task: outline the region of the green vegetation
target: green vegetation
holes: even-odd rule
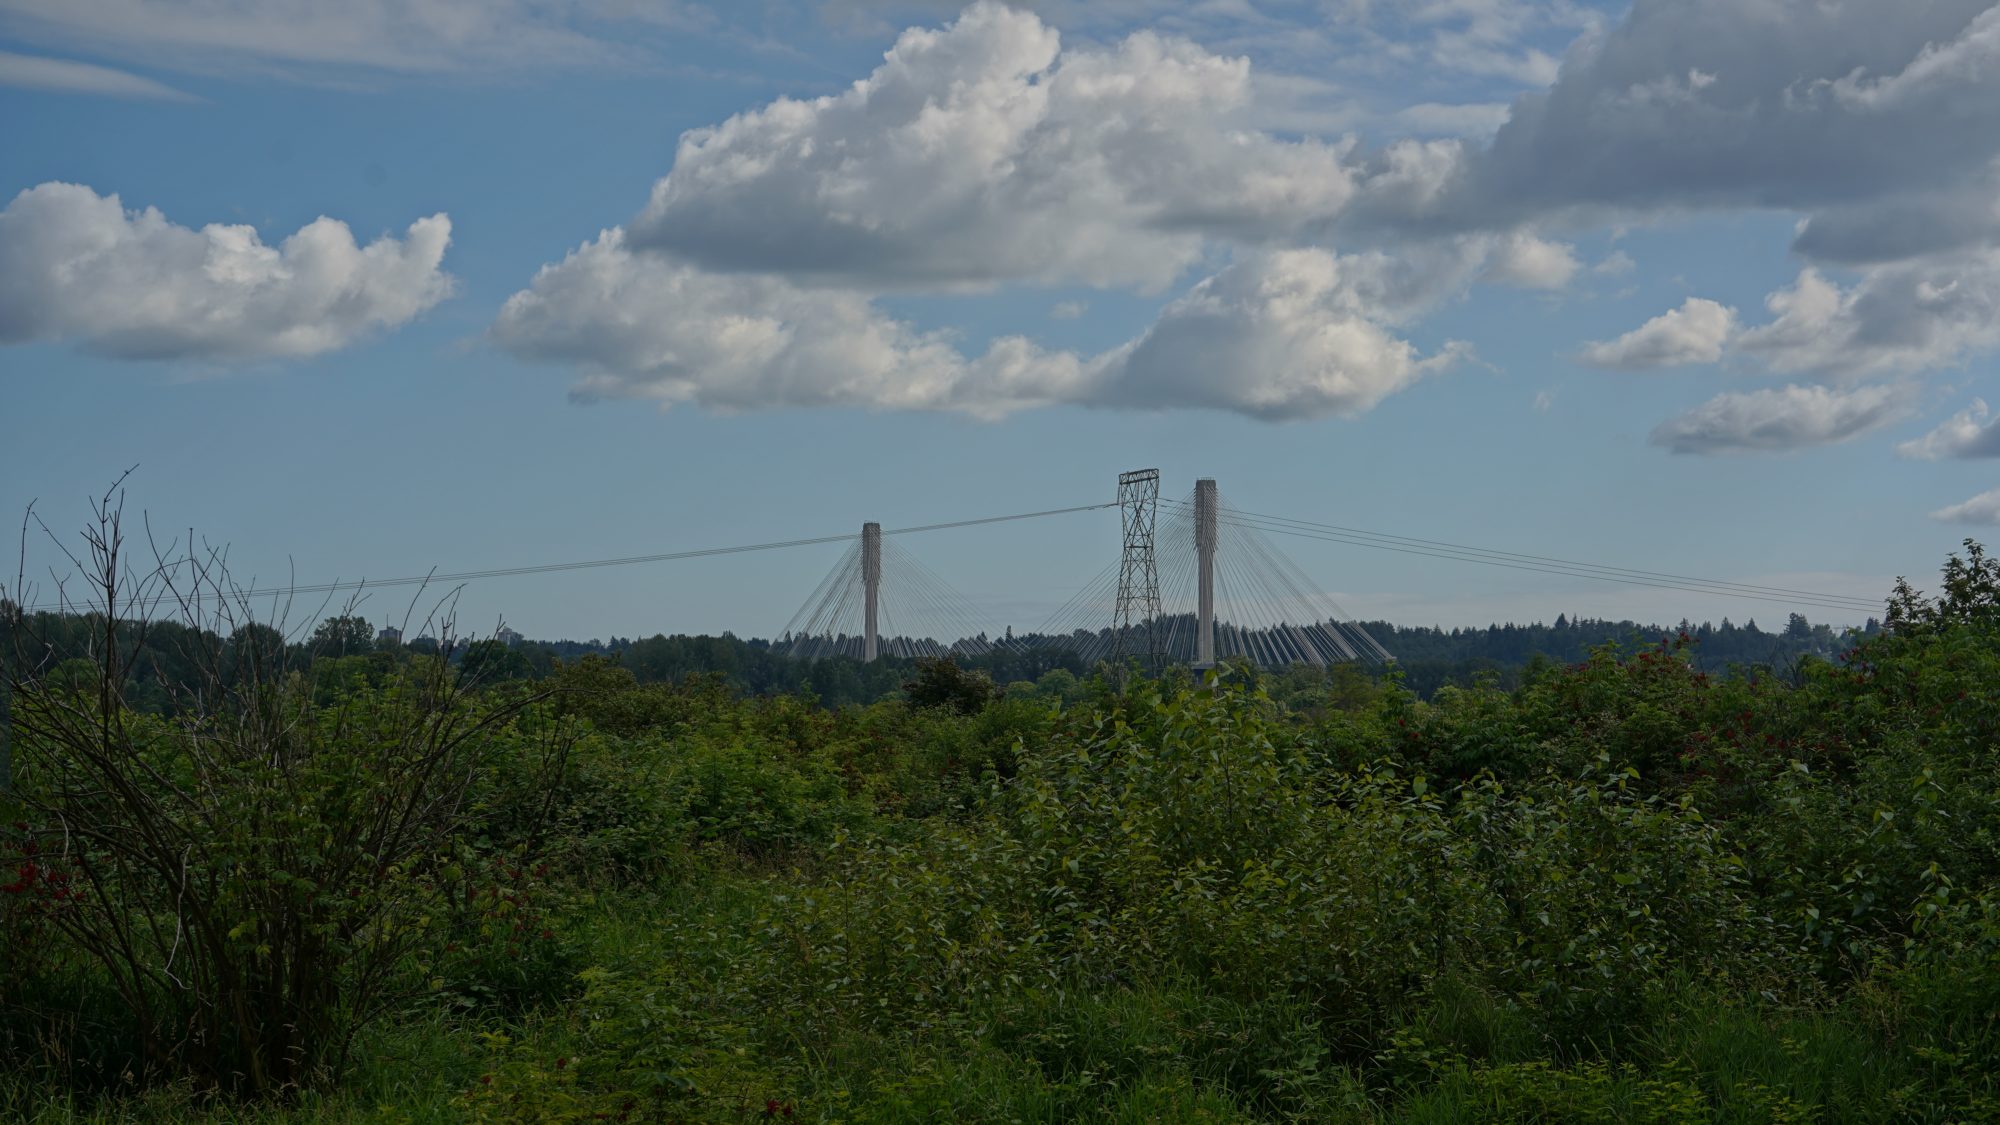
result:
[[[415,656],[441,656],[485,686],[512,679],[547,680],[559,665],[595,656],[617,663],[643,684],[680,682],[706,676],[743,695],[804,694],[829,707],[874,703],[897,694],[919,671],[916,660],[886,656],[869,665],[847,657],[797,661],[767,640],[683,635],[586,641],[482,640],[445,646],[425,635],[405,643],[378,641],[376,628],[355,613],[326,617],[308,637],[289,644],[269,626],[249,624],[223,632],[167,621],[122,634],[125,702],[135,710],[169,715],[214,660],[229,656],[220,669],[230,681],[255,665],[236,656],[262,651],[267,662],[295,668],[311,665],[336,678],[361,670],[377,675]],[[1360,624],[1397,656],[1401,686],[1428,700],[1441,687],[1490,683],[1512,690],[1549,663],[1579,663],[1607,643],[1630,647],[1685,633],[1696,643],[1684,656],[1697,667],[1719,673],[1743,665],[1789,670],[1803,656],[1829,658],[1880,630],[1879,621],[1842,633],[1793,613],[1784,629],[1766,633],[1755,623],[1644,625],[1633,621],[1573,620],[1560,614],[1553,625],[1494,625],[1478,629],[1407,627],[1379,621]],[[1036,691],[1052,699],[1076,700],[1078,684],[1094,672],[1068,647],[1005,647],[961,662],[1016,695]],[[89,659],[104,635],[98,615],[40,613],[18,621],[0,613],[0,652],[12,651],[14,632],[25,630],[58,658]],[[1316,689],[1317,673],[1280,677],[1268,686],[1278,697]]]
[[[1011,689],[947,664],[911,669],[895,699],[829,708],[798,694],[747,695],[724,674],[645,682],[626,664],[591,654],[510,679],[502,650],[457,663],[420,653],[202,642],[147,706],[135,706],[116,618],[64,624],[99,631],[93,658],[16,664],[15,785],[0,894],[0,1115],[34,1121],[187,1119],[225,1121],[1974,1121],[2000,1118],[2000,566],[1969,542],[1933,601],[1899,588],[1884,628],[1831,657],[1726,673],[1699,664],[1693,635],[1525,668],[1516,687],[1489,680],[1419,692],[1347,669],[1269,677],[1233,667],[1207,681],[1051,672]]]

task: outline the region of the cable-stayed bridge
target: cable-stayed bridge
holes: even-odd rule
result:
[[[469,582],[843,544],[843,555],[812,590],[774,644],[802,659],[980,655],[1002,649],[1057,648],[1084,659],[1194,665],[1241,659],[1263,666],[1379,662],[1392,657],[1273,541],[1281,536],[1607,583],[1836,611],[1854,616],[1881,612],[1881,602],[1871,598],[1596,564],[1386,533],[1238,509],[1207,479],[1179,497],[1162,497],[1156,469],[1121,473],[1115,501],[887,529],[873,522],[852,533],[632,556],[399,577],[231,589],[227,597],[243,609],[269,598],[275,615],[302,595],[338,596],[396,587],[456,587]],[[1011,523],[1117,507],[1120,538],[1104,542],[1105,565],[1040,623],[998,623],[900,541],[917,533]],[[58,579],[54,599],[38,602],[0,587],[0,602],[12,596],[25,612],[102,612],[89,595],[71,597]],[[126,594],[117,610],[131,613],[133,598]]]
[[[1119,492],[1121,540],[1117,557],[1037,628],[996,636],[975,606],[910,551],[885,537],[879,524],[869,523],[793,617],[777,643],[800,658],[983,655],[998,648],[1053,648],[1073,651],[1085,661],[1137,659],[1155,666],[1168,663],[1207,667],[1221,660],[1246,660],[1262,666],[1385,661],[1391,655],[1340,609],[1262,531],[1239,518],[1223,501],[1214,480],[1201,480],[1185,498],[1161,500],[1156,469],[1121,474]]]
[[[1858,612],[1880,608],[1868,599],[1574,562],[1244,512],[1230,504],[1212,479],[1202,479],[1182,498],[1161,498],[1157,470],[1127,472],[1119,478],[1120,540],[1116,557],[1037,627],[1025,632],[996,629],[973,603],[913,553],[886,537],[916,529],[885,533],[878,523],[867,524],[793,617],[776,643],[799,658],[982,655],[1001,648],[1056,648],[1074,652],[1085,661],[1138,659],[1150,665],[1179,664],[1200,668],[1238,659],[1264,667],[1384,662],[1394,658],[1273,541],[1273,535],[1296,536],[1410,554],[1618,583]]]

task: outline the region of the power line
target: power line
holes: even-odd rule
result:
[[[264,591],[231,591],[231,597],[278,597],[416,585],[456,583],[491,578],[520,576],[671,561],[801,547],[857,540],[859,533],[845,534],[624,557],[374,580],[338,581],[318,584],[277,587]],[[883,535],[899,535],[1015,521],[1117,507],[1111,502],[883,530]],[[24,607],[24,612],[55,612],[75,608],[78,603],[57,600]]]
[[[1675,581],[1639,576],[1650,573],[1559,561],[1509,561],[1536,558],[1476,548],[1425,545],[1426,541],[1354,531],[1317,531],[1322,525],[1291,526],[1305,521],[1279,521],[1279,517],[1258,517],[1228,511],[1220,517],[1226,522],[1273,533],[1420,556],[1637,586],[1671,589],[1687,592],[1851,612],[1879,608],[1872,602],[1846,596],[1805,592],[1791,593],[1769,588],[1698,579]],[[1752,593],[1748,590],[1771,589],[1772,593]]]
[[[1870,599],[1815,591],[1758,585],[1590,563],[1405,536],[1280,516],[1227,509],[1219,515],[1224,521],[1246,529],[1413,555],[1621,584],[1850,612],[1875,611],[1880,604]],[[356,580],[230,592],[235,597],[279,597],[432,584],[452,584],[479,580],[666,562],[855,541],[859,533],[842,534],[632,556],[373,580]],[[885,537],[993,524],[1118,507],[1116,501],[883,530]],[[22,607],[27,613],[72,610],[80,604],[59,599]],[[1185,500],[1161,499],[1161,505],[1177,509],[1191,507]],[[1063,609],[1074,610],[1079,599],[1074,597]]]

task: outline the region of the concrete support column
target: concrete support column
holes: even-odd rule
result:
[[[1195,492],[1195,534],[1198,563],[1198,593],[1196,654],[1195,667],[1200,668],[1212,667],[1215,663],[1213,570],[1217,539],[1217,496],[1216,481],[1212,479],[1197,480]]]
[[[868,522],[863,525],[861,563],[864,588],[864,662],[873,662],[878,656],[878,612],[881,575],[881,530],[879,522]]]

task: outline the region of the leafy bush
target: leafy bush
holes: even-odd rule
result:
[[[948,708],[967,715],[979,713],[995,696],[998,690],[984,673],[962,669],[951,657],[917,660],[917,676],[903,685],[904,694],[912,708]]]
[[[465,699],[426,687],[433,665],[349,656],[296,693],[279,682],[228,699],[277,701],[312,770],[220,773],[248,790],[209,815],[282,825],[220,855],[244,871],[292,861],[277,837],[328,838],[376,793],[407,707],[481,727],[450,837],[406,863],[349,945],[388,927],[411,938],[389,976],[436,984],[402,1027],[433,1019],[453,1061],[431,1068],[432,1116],[493,1121],[622,1120],[1971,1121],[2000,1113],[2000,566],[1977,552],[1950,565],[1938,600],[1900,592],[1892,630],[1784,670],[1703,671],[1689,638],[1591,651],[1575,664],[1539,666],[1513,691],[1487,679],[1430,695],[1340,672],[1225,670],[1211,681],[1046,677],[970,708],[895,700],[828,710],[806,696],[743,698],[708,678],[645,684],[601,659],[554,668],[548,701],[506,684]],[[189,751],[230,709],[183,707],[172,723],[116,716],[133,763],[182,788],[199,776]],[[171,917],[144,879],[115,885],[132,922]],[[74,668],[38,695],[92,714],[91,678]],[[57,928],[58,961],[79,949],[63,914],[96,910],[86,900],[13,921]],[[0,1078],[0,1111],[43,1103]],[[37,998],[71,978],[40,965]],[[261,668],[251,632],[239,668]]]
[[[435,859],[461,827],[470,784],[488,757],[487,733],[507,720],[509,708],[477,704],[457,691],[442,660],[412,661],[389,687],[346,693],[328,707],[316,702],[311,678],[285,667],[282,641],[268,625],[244,624],[224,652],[197,652],[199,696],[184,700],[173,719],[133,713],[124,703],[123,630],[145,628],[117,614],[120,596],[144,605],[166,593],[181,605],[233,604],[225,575],[195,566],[195,589],[181,588],[178,564],[135,577],[120,562],[119,514],[107,499],[88,538],[106,614],[93,677],[39,678],[28,631],[14,634],[22,649],[11,655],[18,797],[27,825],[23,849],[37,889],[59,877],[62,907],[44,917],[97,967],[125,1004],[145,1055],[130,1066],[166,1070],[204,1085],[266,1094],[296,1090],[341,1070],[355,1031],[389,1007],[405,985],[405,959],[430,941],[437,896]]]

